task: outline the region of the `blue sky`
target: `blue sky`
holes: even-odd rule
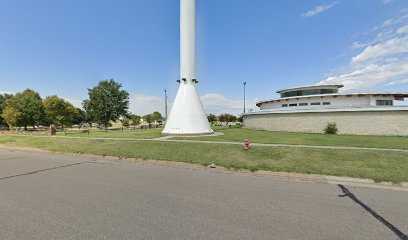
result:
[[[256,108],[254,101],[276,97],[275,91],[281,88],[318,83],[346,83],[345,91],[408,91],[408,2],[404,0],[319,0],[315,1],[261,0],[197,0],[197,76],[200,82],[198,88],[207,112],[217,113],[224,112],[240,113],[242,104],[242,82],[247,81],[248,108]],[[170,99],[175,97],[177,89],[176,80],[179,74],[179,0],[0,0],[0,92],[17,92],[30,87],[44,96],[55,94],[62,96],[77,105],[87,97],[87,89],[96,85],[99,80],[112,78],[122,83],[125,89],[131,93],[131,111],[142,114],[156,110],[163,111],[163,89],[168,88]]]

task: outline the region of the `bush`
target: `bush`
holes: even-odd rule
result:
[[[325,134],[337,134],[338,130],[337,125],[336,127],[336,123],[328,123],[326,128],[324,130]]]

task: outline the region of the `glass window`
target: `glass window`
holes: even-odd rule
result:
[[[297,106],[297,103],[293,103],[295,104],[289,104],[289,107],[292,107]]]
[[[314,102],[310,104],[313,106],[317,106],[322,104],[319,102]]]
[[[299,103],[299,106],[308,106],[308,103]]]
[[[288,104],[282,104],[282,107],[288,107]]]
[[[376,105],[379,106],[393,106],[393,100],[376,100]]]
[[[329,102],[323,102],[323,105],[331,105],[331,103]]]
[[[305,89],[307,90],[302,90],[292,91],[281,93],[281,98],[291,97],[298,96],[314,95],[327,94],[337,93],[339,91],[336,89]]]

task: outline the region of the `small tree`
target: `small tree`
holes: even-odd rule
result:
[[[5,120],[2,116],[4,110],[6,106],[6,102],[7,100],[12,98],[14,96],[11,94],[0,94],[0,126],[4,127],[4,126],[8,128],[9,126]]]
[[[324,130],[325,134],[330,134],[334,135],[338,133],[338,129],[336,123],[328,123],[325,129]]]
[[[135,127],[136,126],[140,124],[141,117],[137,115],[133,114],[131,114],[130,116],[129,114],[130,124]]]
[[[218,117],[213,114],[211,114],[207,116],[208,122],[211,123],[212,126],[214,123],[215,122],[219,119],[216,118]]]
[[[156,111],[154,112],[152,113],[154,114],[151,114],[152,121],[158,121],[156,120],[162,119],[162,117],[161,113],[160,113]]]
[[[17,122],[22,120],[21,119],[22,113],[17,110],[14,108],[10,106],[6,106],[4,110],[3,111],[2,116],[4,120],[8,125],[12,127],[17,125]]]
[[[148,114],[144,116],[143,115],[144,120],[149,124],[150,124],[154,121],[153,120],[152,114]]]
[[[89,99],[83,102],[83,106],[86,111],[88,116],[94,121],[105,126],[106,127],[110,125],[110,121],[115,121],[119,119],[119,117],[128,115],[129,99],[129,93],[126,91],[121,89],[123,86],[112,79],[99,82],[98,86],[88,90]]]
[[[83,124],[87,122],[86,114],[83,110],[79,108],[75,108],[75,109],[72,121],[74,123],[72,124],[78,125],[78,128],[80,128]]]
[[[121,120],[122,126],[124,127],[128,127],[130,124],[130,119],[127,117],[123,117]]]
[[[58,126],[72,126],[74,122],[74,118],[76,117],[77,111],[74,106],[70,103],[59,97],[54,95],[55,96],[50,96],[46,97],[43,101],[46,115],[46,119],[48,124],[52,124]]]
[[[6,108],[8,107],[14,111],[15,113],[19,111],[20,115],[15,124],[19,127],[23,126],[27,131],[27,126],[32,126],[35,128],[36,125],[39,125],[45,122],[45,115],[44,106],[41,98],[39,94],[30,89],[27,89],[22,92],[17,94],[11,98],[6,101]]]
[[[235,122],[237,119],[237,117],[233,115],[225,113],[223,114],[222,114],[218,116],[218,120],[222,122]]]

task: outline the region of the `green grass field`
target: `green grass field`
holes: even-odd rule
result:
[[[161,131],[164,129],[149,129],[145,130],[141,129],[131,130],[127,129],[122,132],[122,129],[115,129],[113,130],[111,129],[107,131],[101,130],[91,130],[89,134],[85,131],[71,130],[67,131],[67,132],[66,136],[73,137],[96,138],[126,138],[145,139],[149,139],[161,137]],[[57,135],[60,136],[65,136],[65,132],[58,132]]]
[[[241,145],[232,145],[196,143],[145,141],[119,141],[109,140],[99,141],[91,139],[43,138],[3,135],[0,139],[0,143],[10,146],[35,148],[58,152],[69,153],[92,154],[104,156],[111,156],[149,160],[158,160],[173,161],[207,165],[214,163],[219,166],[235,169],[264,170],[279,172],[288,172],[344,176],[373,179],[377,181],[391,181],[395,182],[408,181],[408,152],[402,152],[355,150],[320,149],[273,147],[254,147],[248,152],[243,151]]]
[[[365,147],[374,148],[385,148],[408,149],[408,137],[378,136],[365,136],[343,135],[330,135],[320,134],[298,133],[277,132],[273,132],[256,130],[252,130],[240,128],[218,127],[213,127],[214,131],[221,132],[225,135],[210,137],[193,137],[195,138],[179,137],[175,138],[175,139],[209,141],[243,142],[245,138],[248,139],[253,143],[287,144],[302,145],[331,146]]]

